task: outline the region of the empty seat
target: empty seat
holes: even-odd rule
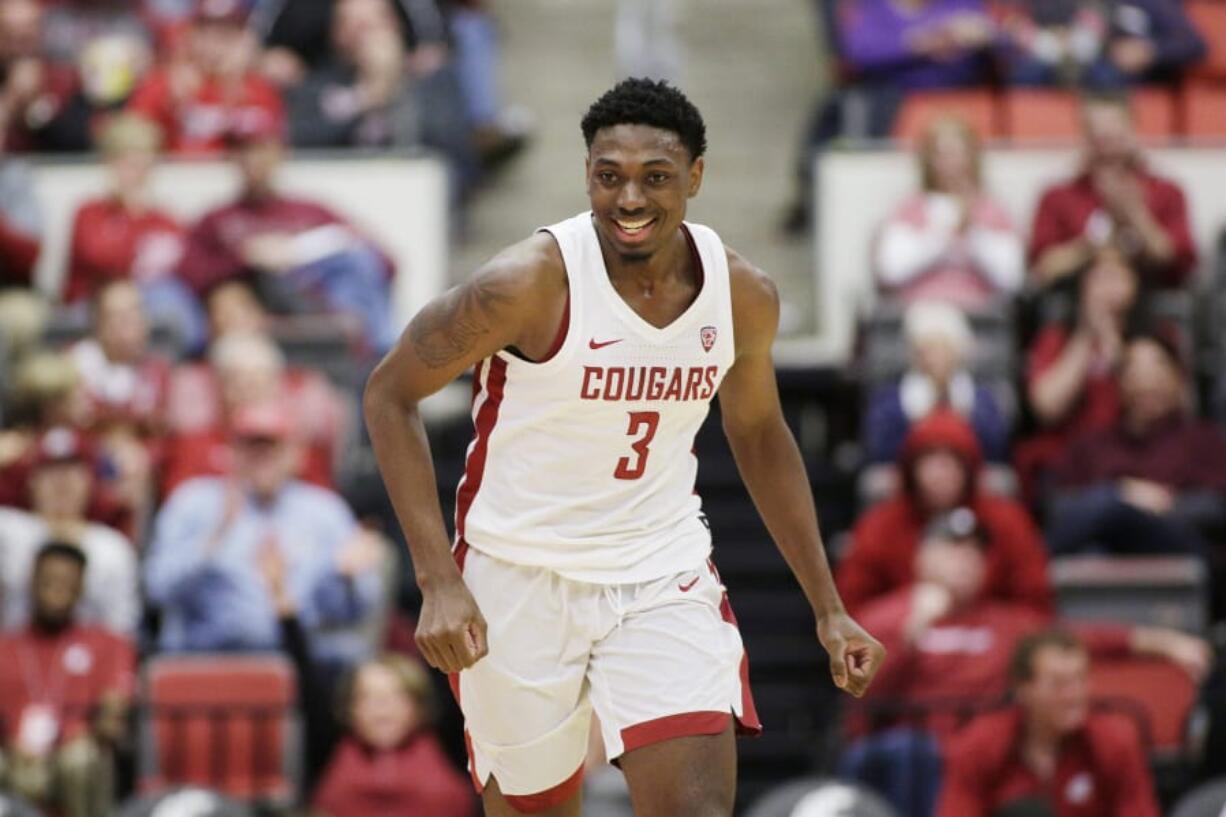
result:
[[[159,657],[148,662],[144,675],[145,707],[141,716],[140,736],[142,741],[140,787],[146,794],[181,785],[202,786],[244,801],[275,804],[292,802],[297,793],[299,773],[299,725],[295,709],[297,693],[295,670],[283,656],[271,655],[204,655]]]
[[[1185,136],[1191,139],[1219,139],[1226,136],[1226,81],[1216,82],[1191,80],[1184,83],[1182,91],[1183,116]]]
[[[1061,91],[1047,90],[1015,89],[1005,93],[1002,98],[1002,112],[1003,128],[1008,138],[1016,142],[1070,142],[1076,140],[1081,132],[1079,102],[1073,94]]]
[[[1191,678],[1179,667],[1166,660],[1129,657],[1095,662],[1091,670],[1090,684],[1092,697],[1098,701],[1115,702],[1144,714],[1151,754],[1168,758],[1182,753],[1185,746],[1185,729],[1188,717],[1196,701],[1197,689]]]
[[[1147,87],[1135,90],[1130,96],[1130,106],[1136,130],[1142,137],[1153,140],[1165,140],[1177,135],[1179,130],[1176,99],[1175,94],[1169,89],[1161,87]]]
[[[965,120],[983,140],[998,138],[1000,134],[996,122],[995,104],[991,92],[984,90],[969,90],[965,91],[926,91],[914,92],[907,95],[896,117],[893,129],[893,138],[906,142],[917,142],[930,122],[942,116],[951,115]]]
[[[1093,555],[1053,559],[1050,569],[1061,615],[1069,620],[1120,621],[1129,623],[1172,627],[1192,633],[1203,633],[1207,624],[1208,600],[1208,580],[1204,563],[1195,557],[1118,557]]]

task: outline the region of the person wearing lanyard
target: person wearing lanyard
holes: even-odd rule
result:
[[[43,546],[36,557],[31,582],[32,607],[27,628],[0,637],[0,724],[5,743],[0,759],[0,787],[18,794],[39,805],[55,805],[64,817],[100,817],[110,812],[113,800],[111,747],[121,739],[134,684],[135,652],[130,641],[101,628],[77,623],[74,615],[83,587],[87,560],[79,547],[52,540]]]

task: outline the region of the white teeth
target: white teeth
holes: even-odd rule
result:
[[[636,222],[629,222],[617,220],[616,222],[622,230],[629,234],[635,234],[641,231],[653,222],[654,218]]]

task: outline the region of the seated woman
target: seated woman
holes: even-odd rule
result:
[[[464,775],[447,760],[431,727],[434,706],[429,678],[420,663],[390,654],[359,666],[342,689],[342,710],[349,732],[335,751],[312,801],[313,809],[331,817],[382,817],[389,814],[465,817],[474,814],[475,799]]]
[[[1017,292],[1024,280],[1024,250],[1022,241],[1003,208],[982,190],[979,145],[975,132],[958,118],[939,118],[928,126],[918,152],[922,189],[901,202],[882,225],[873,252],[873,265],[878,289],[909,301],[921,298],[947,300],[968,308],[979,307],[997,298]]]
[[[1044,475],[1058,459],[1073,436],[1109,427],[1119,414],[1120,399],[1116,376],[1124,345],[1124,337],[1143,323],[1143,299],[1140,293],[1141,281],[1137,271],[1116,246],[1108,245],[1099,250],[1091,265],[1080,274],[1077,306],[1065,321],[1053,322],[1040,329],[1028,351],[1025,394],[1040,431],[1017,446],[1015,455],[1017,471],[1030,496],[1034,496]]]
[[[865,446],[871,463],[891,463],[896,461],[912,424],[941,408],[951,408],[970,422],[987,460],[998,461],[1006,457],[1009,427],[992,392],[975,381],[966,366],[966,359],[974,339],[966,317],[956,306],[938,302],[917,302],[907,310],[903,326],[912,363],[897,383],[879,387],[871,398],[865,424]]]

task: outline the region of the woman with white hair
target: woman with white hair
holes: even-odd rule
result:
[[[894,463],[911,426],[939,408],[951,408],[971,422],[987,459],[1001,461],[1007,456],[1009,427],[992,391],[975,381],[966,364],[973,337],[967,318],[956,306],[938,301],[919,301],[909,306],[904,319],[904,330],[912,363],[897,382],[881,387],[872,395],[866,417],[864,440],[869,459],[873,463]]]

